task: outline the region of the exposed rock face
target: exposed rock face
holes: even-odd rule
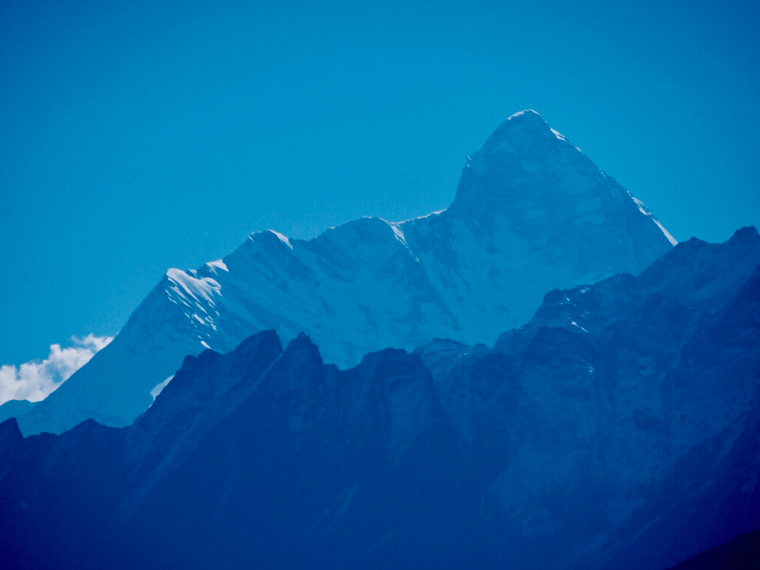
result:
[[[633,569],[665,568],[760,525],[760,235],[749,227],[722,245],[691,240],[673,249],[638,276],[618,275],[592,285],[551,291],[527,326],[502,334],[493,349],[437,339],[412,353],[391,348],[366,355],[358,366],[345,371],[323,361],[316,345],[305,335],[296,336],[284,350],[274,332],[257,333],[228,354],[206,351],[187,360],[150,409],[128,428],[106,428],[90,420],[63,434],[22,437],[13,419],[0,425],[0,561],[21,568],[209,568],[412,568]]]

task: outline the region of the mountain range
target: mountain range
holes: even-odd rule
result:
[[[509,117],[467,161],[450,208],[401,223],[366,217],[329,230],[311,240],[294,240],[272,230],[254,233],[232,254],[194,270],[171,269],[134,312],[117,338],[42,403],[3,405],[0,437],[0,568],[107,568],[418,569],[631,570],[712,567],[758,556],[752,543],[760,529],[760,239],[755,227],[740,228],[726,243],[677,242],[647,208],[532,110]]]
[[[327,360],[344,367],[356,364],[364,353],[387,347],[411,349],[439,337],[470,343],[492,343],[503,330],[521,325],[530,317],[547,290],[591,282],[621,272],[636,273],[671,248],[675,240],[642,204],[534,111],[523,111],[508,118],[466,162],[453,203],[447,210],[399,223],[366,217],[328,230],[312,240],[292,240],[273,230],[254,233],[231,255],[189,271],[171,268],[131,316],[115,340],[45,400],[17,417],[24,433],[61,432],[90,417],[107,425],[127,425],[150,405],[156,390],[172,375],[186,354],[197,354],[206,348],[227,352],[253,332],[274,329],[286,341],[305,331],[317,343]]]
[[[638,277],[623,273],[590,285],[549,292],[528,324],[502,333],[492,348],[438,338],[412,352],[390,348],[365,355],[357,366],[344,370],[324,362],[317,345],[303,333],[283,347],[275,331],[258,332],[224,355],[210,349],[189,357],[149,409],[127,428],[106,427],[90,420],[61,435],[43,434],[24,438],[13,418],[0,425],[0,492],[2,560],[13,568],[410,568],[632,569],[666,568],[739,534],[760,528],[760,383],[760,234],[746,227],[723,245],[689,239],[653,263]]]

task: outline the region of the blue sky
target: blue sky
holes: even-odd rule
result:
[[[760,8],[752,2],[478,2],[381,3],[229,2],[14,2],[0,2],[0,213],[0,258],[1,364],[45,357],[51,343],[64,342],[72,335],[114,334],[168,266],[193,267],[232,251],[250,231],[271,227],[295,237],[309,237],[326,227],[366,214],[399,220],[444,207],[450,202],[463,161],[508,114],[533,107],[636,195],[643,199],[677,238],[725,239],[739,226],[760,223],[760,33]]]

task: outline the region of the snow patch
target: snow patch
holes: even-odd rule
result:
[[[405,234],[401,228],[399,223],[387,222],[391,229],[392,229],[397,240],[405,246],[407,245]]]
[[[576,321],[572,320],[570,322],[571,326],[578,328],[580,330],[585,333],[588,333],[588,330],[582,326],[577,323]]]
[[[208,266],[215,269],[220,269],[226,272],[230,272],[223,259],[217,259],[217,260],[211,261],[206,264]]]
[[[550,130],[555,137],[559,140],[567,143],[573,146],[577,151],[582,152],[582,151],[579,147],[574,145],[561,133],[555,129],[550,127]]]
[[[672,246],[676,246],[678,242],[657,219],[646,207],[644,203],[640,200],[634,196],[629,194],[631,198],[637,206],[640,212],[648,217],[655,223]]]
[[[568,142],[566,137],[561,133],[555,129],[554,128],[550,128],[551,131],[557,139],[563,141]]]
[[[290,241],[288,237],[282,234],[281,233],[271,229],[267,230],[274,235],[291,250],[293,249],[293,246]]]
[[[171,267],[167,272],[167,277],[176,285],[170,288],[182,297],[190,296],[196,299],[203,299],[213,305],[213,296],[220,294],[221,286],[216,280],[210,277],[197,278],[195,270],[185,271]]]
[[[522,116],[528,114],[532,114],[537,116],[543,119],[543,117],[538,112],[533,109],[525,109],[510,115],[507,119],[508,121]]]
[[[417,217],[395,222],[389,222],[392,224],[399,225],[399,226],[409,222],[426,219],[431,217],[440,215],[446,212],[448,208],[444,208],[444,209],[433,211],[427,214],[422,215]]]
[[[197,323],[203,328],[209,328],[215,332],[218,328],[214,319],[220,315],[216,303],[221,296],[221,284],[211,277],[198,277],[198,272],[194,270],[184,271],[173,268],[166,272],[171,285],[166,288],[165,292],[170,301],[182,308],[186,318]]]
[[[151,389],[150,394],[154,401],[174,377],[174,375],[171,375],[161,382],[159,383]]]

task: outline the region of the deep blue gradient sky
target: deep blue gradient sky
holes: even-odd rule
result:
[[[230,252],[253,230],[271,227],[295,237],[313,237],[319,230],[364,214],[401,220],[449,205],[463,161],[508,114],[533,107],[650,207],[678,239],[725,240],[738,226],[760,223],[760,9],[756,2],[417,2],[258,2],[41,2],[0,1],[0,267],[0,365],[45,356],[49,343],[65,341],[71,334],[114,334],[168,266],[192,267]]]

